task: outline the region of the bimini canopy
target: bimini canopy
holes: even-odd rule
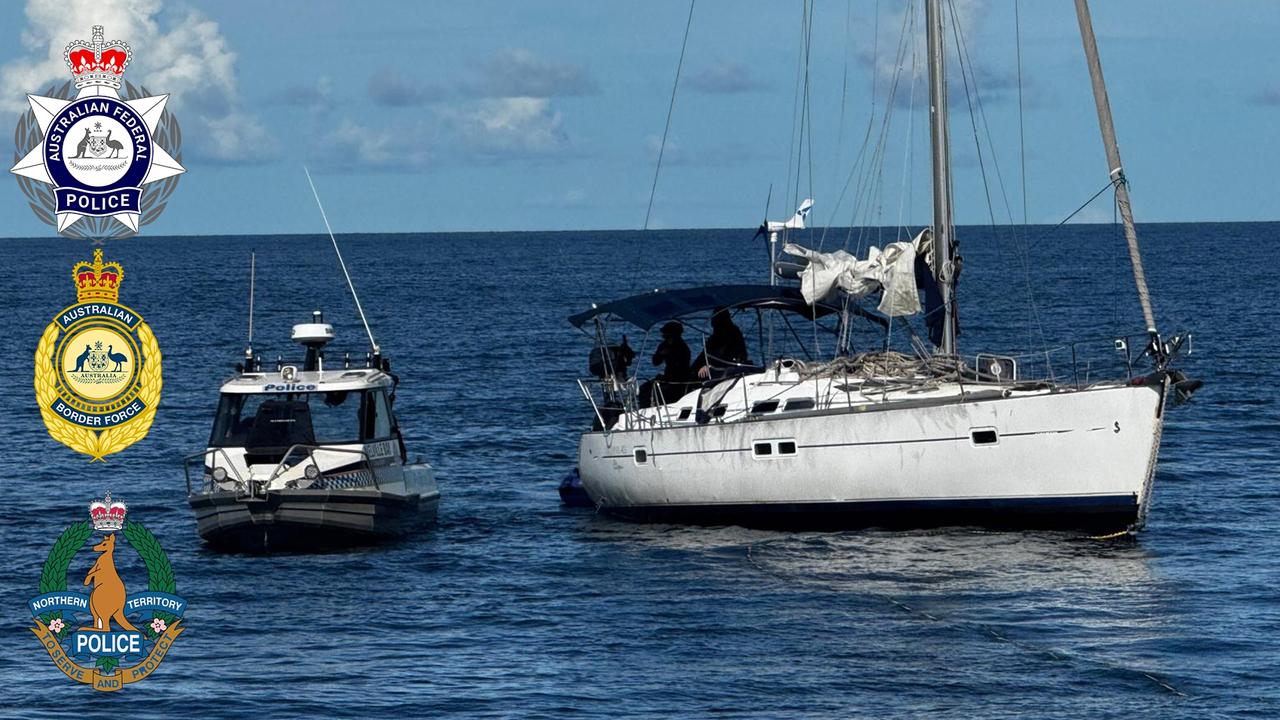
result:
[[[840,311],[836,305],[820,302],[810,306],[795,286],[745,285],[722,285],[669,290],[659,290],[598,305],[587,311],[570,316],[568,321],[579,328],[599,316],[610,315],[620,318],[646,331],[658,323],[723,308],[756,308],[793,312],[809,318],[825,316]]]

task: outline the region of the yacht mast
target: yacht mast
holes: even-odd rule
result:
[[[1161,349],[1139,249],[1138,240],[1132,214],[1127,184],[1119,152],[1110,105],[1093,29],[1087,0],[1074,0],[1084,49],[1088,64],[1100,128],[1106,152],[1110,178],[1115,188],[1116,203],[1123,223],[1136,286],[1148,332],[1152,336],[1154,350],[1159,353]]]
[[[941,350],[944,354],[955,354],[954,290],[952,256],[953,214],[947,100],[947,84],[941,0],[925,0],[930,97],[930,124],[932,164],[934,269],[943,303],[944,320]]]

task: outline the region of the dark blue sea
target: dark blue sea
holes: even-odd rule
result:
[[[4,717],[568,717],[1183,718],[1280,716],[1280,417],[1275,349],[1280,224],[1172,224],[1140,227],[1152,293],[1162,328],[1195,330],[1194,352],[1182,366],[1207,384],[1193,402],[1169,411],[1148,527],[1132,542],[1097,542],[1062,533],[946,531],[799,533],[628,524],[559,505],[555,485],[574,463],[577,435],[591,420],[574,380],[584,374],[589,342],[564,320],[591,303],[658,287],[764,280],[764,252],[748,230],[465,234],[353,235],[340,238],[373,329],[402,381],[397,407],[412,453],[424,455],[438,470],[443,497],[438,526],[395,545],[330,554],[257,557],[219,554],[203,549],[187,506],[180,457],[204,448],[219,387],[244,349],[249,251],[257,250],[258,282],[255,346],[269,358],[290,353],[289,326],[321,307],[340,335],[333,348],[364,352],[362,331],[326,238],[317,236],[140,238],[108,244],[107,255],[125,266],[122,302],[144,314],[164,351],[164,393],[156,424],[145,442],[94,465],[48,438],[34,404],[31,361],[40,333],[58,310],[74,302],[70,265],[89,256],[88,243],[57,239],[3,241],[0,511],[0,680]],[[67,681],[33,638],[26,606],[55,537],[107,489],[160,538],[176,571],[178,593],[188,599],[187,628],[154,676],[113,695]],[[1121,233],[1113,226],[1032,227],[1020,244],[988,230],[963,228],[962,350],[1011,350],[1142,330]],[[125,551],[119,569],[131,588],[145,586],[145,569]],[[72,563],[70,585],[77,588],[93,556],[87,549]]]

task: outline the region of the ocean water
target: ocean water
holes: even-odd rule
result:
[[[293,355],[288,329],[320,307],[339,332],[334,348],[363,352],[362,332],[326,239],[317,236],[143,238],[109,244],[108,256],[126,267],[122,301],[145,315],[164,349],[165,391],[155,426],[144,443],[94,465],[47,438],[33,401],[31,358],[42,327],[74,298],[69,266],[89,256],[87,243],[62,240],[5,240],[0,411],[6,462],[0,470],[0,665],[5,717],[418,717],[450,714],[495,717],[1065,717],[1272,717],[1280,715],[1280,551],[1279,368],[1272,348],[1278,287],[1274,266],[1280,223],[1142,226],[1149,280],[1162,327],[1195,330],[1195,350],[1183,367],[1208,383],[1192,403],[1168,414],[1149,525],[1134,542],[1101,543],[1056,533],[993,533],[972,529],[901,532],[790,533],[630,524],[559,506],[555,486],[574,462],[577,435],[591,420],[573,380],[584,372],[589,343],[564,318],[592,303],[657,287],[763,279],[763,252],[749,230],[345,236],[341,240],[376,336],[403,380],[397,407],[411,450],[436,466],[444,498],[436,527],[384,547],[319,555],[252,557],[210,553],[195,534],[179,459],[204,447],[219,386],[244,348],[248,252],[259,253],[255,346],[268,357]],[[108,488],[162,540],[189,606],[186,632],[151,679],[109,696],[66,681],[28,631],[26,607],[53,539]],[[1022,246],[982,229],[963,228],[962,348],[1006,350],[1141,330],[1121,234],[1111,225],[1032,229]],[[120,570],[132,587],[144,584],[146,572],[123,552]],[[83,552],[71,566],[73,587],[92,558]],[[826,237],[827,249],[844,244],[843,232]]]

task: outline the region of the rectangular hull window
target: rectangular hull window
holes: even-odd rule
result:
[[[993,428],[979,428],[971,430],[971,438],[973,445],[977,446],[998,444],[998,432]]]

